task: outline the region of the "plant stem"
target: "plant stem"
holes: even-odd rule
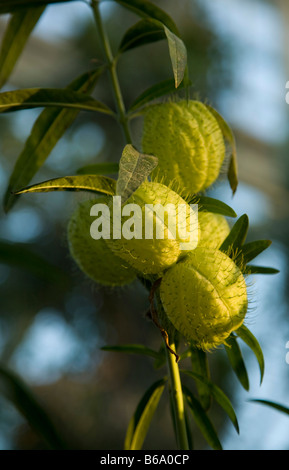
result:
[[[169,373],[170,381],[170,391],[173,410],[174,414],[175,424],[175,431],[176,435],[177,443],[179,450],[189,450],[189,447],[187,434],[183,396],[180,376],[178,364],[175,358],[167,348],[165,348],[166,352],[168,369]],[[175,350],[175,345],[171,343],[171,348]]]
[[[108,68],[112,84],[117,110],[118,115],[118,119],[123,131],[126,143],[131,143],[132,141],[128,125],[128,119],[127,121],[126,111],[120,86],[117,73],[116,66],[116,62],[114,58],[111,50],[110,43],[103,24],[99,9],[99,3],[95,0],[91,0],[91,4],[93,11],[94,16],[98,29],[99,34],[102,44],[103,49],[106,59],[108,63]]]

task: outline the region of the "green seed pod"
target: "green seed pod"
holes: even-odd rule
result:
[[[179,195],[165,185],[145,181],[122,207],[123,214],[122,219],[122,233],[120,239],[105,240],[112,251],[122,258],[141,274],[145,276],[158,274],[174,264],[189,251],[195,247],[197,242],[198,223],[189,206]],[[124,211],[130,208],[130,204],[138,205],[139,213],[134,213],[132,221]],[[123,235],[127,224],[134,228],[133,237],[129,238],[130,234]],[[172,230],[174,220],[178,222],[175,225],[175,231]],[[181,208],[186,208],[184,213]]]
[[[68,242],[71,255],[81,270],[89,277],[99,284],[113,286],[119,286],[127,284],[133,281],[136,277],[134,270],[112,252],[103,239],[96,240],[91,237],[90,232],[90,228],[93,219],[90,215],[90,210],[93,205],[97,203],[106,203],[109,201],[105,198],[99,198],[95,200],[88,200],[80,204],[70,220],[68,226]]]
[[[237,265],[225,254],[219,251],[205,248],[196,248],[188,256],[166,272],[162,280],[160,288],[160,295],[163,306],[169,319],[178,331],[183,334],[186,339],[193,342],[199,349],[208,350],[224,343],[227,337],[242,324],[247,310],[247,292],[245,280]]]
[[[218,178],[225,156],[225,146],[222,132],[215,117],[203,103],[191,100],[188,102],[184,100],[177,103],[169,102],[150,106],[145,112],[142,142],[142,147],[144,152],[158,157],[158,166],[151,175],[156,178],[164,177],[166,181],[176,181],[182,189],[195,193],[205,190]]]
[[[209,248],[218,249],[221,245],[227,236],[230,232],[230,228],[228,223],[225,217],[221,215],[208,212],[204,212],[198,211],[199,230],[198,247],[205,247]]]

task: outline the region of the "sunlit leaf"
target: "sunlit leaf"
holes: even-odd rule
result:
[[[191,356],[192,370],[193,372],[205,378],[205,380],[201,381],[197,381],[196,386],[197,384],[197,389],[199,397],[201,404],[205,411],[209,410],[211,403],[211,392],[206,382],[207,379],[208,382],[210,376],[209,369],[208,361],[206,352],[196,348],[191,347],[190,351],[191,353],[190,358]]]
[[[106,114],[112,115],[114,114],[112,110],[104,104],[96,100],[88,95],[71,90],[65,89],[54,89],[37,88],[33,89],[24,89],[0,93],[0,113],[18,111],[22,109],[26,109],[42,107],[50,107],[71,108],[79,110],[99,112]]]
[[[103,351],[118,352],[122,353],[131,354],[142,355],[151,357],[155,359],[159,359],[160,353],[140,344],[128,344],[126,345],[105,346],[101,348]]]
[[[193,415],[194,419],[196,423],[209,445],[215,450],[222,450],[222,446],[220,442],[217,434],[211,422],[206,413],[199,402],[194,396],[188,388],[185,385],[183,388],[184,397],[185,395],[189,408]]]
[[[207,390],[209,390],[210,394],[214,399],[223,409],[226,413],[232,422],[237,432],[239,433],[239,427],[236,415],[232,405],[229,399],[223,391],[216,385],[203,375],[195,373],[194,371],[186,370],[180,371],[195,379],[197,384],[202,384],[206,386]]]
[[[233,253],[241,247],[245,241],[248,231],[249,225],[249,221],[248,216],[244,213],[237,221],[232,228],[229,234],[221,245],[220,250],[226,253]]]
[[[174,79],[169,79],[158,83],[154,85],[146,90],[134,101],[129,110],[130,113],[146,105],[152,101],[165,95],[174,93],[176,92],[175,83]],[[178,90],[183,89],[185,85],[184,81],[179,85]],[[189,85],[192,83],[190,81]]]
[[[25,9],[35,7],[33,8],[38,7],[44,5],[56,3],[62,3],[66,2],[77,1],[78,0],[0,0],[0,14],[13,12],[17,10]]]
[[[233,132],[230,127],[221,115],[211,106],[207,105],[207,106],[217,120],[223,134],[224,138],[226,142],[229,146],[230,154],[230,159],[228,173],[228,178],[233,194],[235,193],[238,185],[238,173],[237,154],[235,138]]]
[[[44,110],[37,119],[26,142],[23,150],[18,158],[11,176],[4,200],[4,208],[6,212],[12,207],[16,200],[13,194],[15,191],[28,185],[31,180],[38,170],[43,164],[56,144],[73,122],[80,111],[73,109],[68,109],[50,108]],[[105,68],[101,68],[84,74],[71,83],[68,89],[85,93],[89,93],[94,87],[98,78],[103,72]]]
[[[249,389],[249,380],[246,368],[240,348],[235,338],[232,334],[226,341],[227,345],[225,347],[227,354],[229,360],[234,371],[240,382],[246,391],[250,390]]]
[[[119,163],[105,162],[107,163],[99,163],[88,165],[82,167],[77,170],[77,174],[82,174],[80,175],[89,174],[103,175],[108,174],[114,174],[118,173],[119,169]]]
[[[203,211],[220,214],[229,217],[233,217],[234,219],[237,215],[233,209],[229,206],[223,202],[213,198],[204,196],[195,196],[190,200],[187,202],[190,204],[198,204],[198,209],[199,211]]]
[[[60,450],[66,448],[64,443],[58,434],[46,411],[32,392],[20,378],[15,374],[2,365],[0,365],[0,390],[14,405],[27,420],[31,426],[47,443],[51,449],[58,449]]]
[[[173,33],[166,27],[164,28],[167,38],[169,47],[169,51],[174,75],[175,82],[175,86],[177,89],[184,78],[185,72],[187,65],[187,53],[186,48],[182,40],[178,36]]]
[[[16,245],[5,240],[0,240],[0,262],[27,270],[38,277],[43,279],[47,282],[67,283],[67,279],[66,275],[59,267],[52,264],[46,259],[35,252],[30,245],[18,243]]]
[[[129,144],[125,146],[119,164],[119,174],[116,186],[116,194],[122,197],[122,203],[124,203],[131,195],[147,178],[157,165],[158,161],[156,157],[138,152],[132,145]]]
[[[263,353],[261,347],[259,343],[255,337],[245,325],[242,325],[241,327],[237,329],[235,333],[244,341],[253,352],[255,355],[257,359],[259,365],[261,378],[260,380],[261,384],[263,379],[264,373],[265,365]]]
[[[161,397],[166,383],[166,379],[164,378],[154,383],[147,391],[142,398],[129,424],[126,435],[124,447],[125,450],[139,450],[141,449],[146,436],[153,417],[154,415]]]
[[[1,89],[9,78],[17,61],[21,54],[32,31],[37,23],[45,8],[45,6],[31,9],[18,11],[12,14],[4,34],[1,45],[0,56],[0,87]]]
[[[170,16],[164,11],[149,1],[145,0],[113,0],[117,3],[135,13],[139,16],[145,18],[151,18],[159,21],[164,24],[167,28],[175,34],[179,36],[178,30],[174,22]]]
[[[89,191],[109,195],[114,195],[115,193],[116,181],[108,177],[96,175],[77,175],[75,176],[68,176],[49,180],[21,189],[17,190],[13,195],[18,195],[26,193],[46,192],[57,191]]]

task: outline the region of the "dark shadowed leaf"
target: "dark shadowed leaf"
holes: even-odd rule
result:
[[[234,194],[237,188],[238,184],[238,173],[237,154],[235,138],[233,133],[230,127],[221,115],[211,106],[207,105],[208,109],[212,112],[217,120],[223,134],[225,140],[229,146],[230,155],[230,159],[228,173],[228,178],[233,194]]]
[[[221,245],[220,250],[226,253],[233,254],[238,250],[238,251],[245,241],[248,231],[249,225],[249,221],[248,216],[244,213],[237,221],[232,228],[229,234]]]
[[[16,200],[13,194],[15,191],[28,185],[31,180],[38,170],[43,164],[56,144],[73,122],[80,111],[73,109],[68,109],[50,108],[43,110],[36,121],[21,153],[14,167],[4,199],[4,208],[6,212],[12,207]],[[104,67],[100,69],[84,74],[71,83],[68,89],[85,93],[90,92],[94,87],[97,80],[104,70]]]
[[[236,415],[232,405],[229,399],[221,389],[216,385],[204,376],[188,370],[180,371],[195,379],[198,385],[202,384],[206,386],[210,394],[214,399],[223,409],[226,413],[232,422],[237,432],[239,433],[239,427]]]
[[[158,163],[158,159],[153,156],[139,153],[132,145],[129,144],[125,146],[119,164],[119,173],[116,185],[116,194],[122,197],[122,203],[124,203],[137,189],[147,178]]]
[[[166,38],[163,25],[148,18],[147,18],[140,21],[127,30],[121,41],[119,48],[119,53],[122,53],[130,49],[161,40]]]
[[[149,428],[151,422],[156,410],[164,389],[166,382],[166,377],[154,383],[147,391],[142,398],[129,424],[126,435],[125,439],[124,450],[139,450],[141,449]]]
[[[14,195],[18,195],[26,193],[44,192],[59,191],[89,191],[109,195],[114,195],[115,193],[116,181],[108,177],[95,175],[77,175],[75,176],[69,176],[48,180],[41,183],[30,186],[19,190],[14,193]]]
[[[242,246],[240,253],[236,259],[237,260],[235,260],[237,264],[239,263],[243,265],[247,264],[249,262],[255,258],[261,253],[269,247],[272,243],[270,240],[258,240],[246,244]]]
[[[26,244],[17,243],[17,244],[10,243],[5,240],[0,240],[0,262],[27,270],[38,277],[43,279],[48,282],[66,283],[68,280],[65,273],[58,267],[51,264],[48,260],[34,252],[32,247]]]
[[[51,449],[58,449],[60,450],[66,448],[62,440],[59,436],[47,413],[33,393],[19,377],[2,365],[0,365],[0,390],[14,405],[27,420],[31,426],[47,443]]]
[[[192,366],[192,371],[200,376],[202,376],[205,380],[201,381],[197,381],[196,385],[199,397],[201,404],[205,411],[209,410],[211,403],[211,393],[210,389],[206,383],[206,380],[208,381],[210,375],[208,361],[206,352],[196,348],[191,347],[190,350],[191,354],[190,354]]]
[[[1,89],[9,78],[13,70],[15,65],[23,50],[30,35],[46,7],[39,7],[32,9],[17,11],[11,17],[6,28],[3,39],[2,39],[0,55],[0,87]]]
[[[145,18],[151,18],[159,21],[164,24],[167,28],[175,34],[179,36],[178,30],[174,22],[170,16],[164,11],[149,1],[145,0],[113,0],[117,3],[130,10],[139,16]]]
[[[163,39],[163,38],[167,38],[169,50],[173,71],[175,84],[175,88],[178,88],[184,77],[187,65],[187,51],[185,45],[178,35],[173,32],[163,23],[155,19],[146,18],[135,25],[128,30],[122,40],[120,46],[119,53],[125,52],[126,50]]]
[[[119,163],[116,163],[109,162],[105,163],[99,163],[88,165],[82,167],[77,170],[77,174],[85,175],[86,174],[92,174],[101,175],[110,174],[114,174],[118,173],[119,169]]]
[[[280,271],[277,269],[269,267],[258,266],[252,265],[247,265],[244,271],[244,274],[249,274],[247,275],[254,274],[263,274],[267,275],[278,274]]]
[[[255,337],[245,325],[242,325],[241,327],[237,329],[235,333],[244,341],[253,352],[255,355],[259,365],[261,378],[260,379],[261,384],[263,379],[264,373],[265,365],[263,353],[261,347],[259,343]]]
[[[50,107],[71,108],[79,110],[99,112],[110,115],[114,115],[113,111],[104,104],[96,100],[88,95],[71,90],[65,89],[46,89],[36,88],[34,89],[24,89],[6,92],[0,94],[0,112],[11,112],[26,109],[42,107]]]
[[[103,351],[118,352],[129,354],[143,355],[151,357],[155,359],[159,359],[160,353],[140,344],[129,344],[127,345],[126,345],[105,346],[101,348]]]
[[[250,399],[250,401],[261,404],[265,405],[283,413],[289,415],[289,408],[284,406],[284,405],[268,400],[260,399]]]
[[[190,204],[194,204],[194,203],[199,205],[198,209],[199,211],[203,211],[220,214],[226,216],[235,218],[237,215],[233,209],[229,206],[223,202],[216,199],[210,197],[200,196],[195,196],[190,200],[187,202]]]
[[[246,391],[250,390],[249,389],[249,380],[246,368],[240,348],[235,338],[232,334],[226,341],[227,345],[225,345],[225,349],[227,353],[228,358],[234,371],[240,382]]]
[[[146,90],[134,101],[129,110],[130,113],[132,113],[136,110],[143,107],[152,101],[165,95],[174,93],[176,92],[175,83],[174,79],[170,79],[163,81],[156,84]],[[183,81],[179,86],[177,90],[183,89],[185,85]],[[190,81],[188,85],[192,85]]]
[[[76,0],[0,0],[0,14],[13,12],[18,10],[37,7],[49,4],[58,3],[62,3],[72,1],[78,1]]]
[[[196,423],[209,445],[215,450],[222,450],[222,446],[217,435],[216,431],[206,413],[199,402],[194,396],[188,388],[185,385],[183,388],[183,392],[189,407],[193,415],[194,419]]]

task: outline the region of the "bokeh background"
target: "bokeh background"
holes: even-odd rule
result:
[[[218,407],[212,409],[211,415],[225,449],[289,450],[289,417],[269,408],[250,402],[251,398],[264,398],[289,406],[289,366],[286,362],[286,345],[289,340],[288,273],[289,191],[289,126],[285,84],[289,78],[289,3],[285,0],[163,0],[154,2],[174,17],[188,49],[192,96],[208,101],[218,109],[234,129],[237,143],[240,185],[233,199],[228,184],[223,178],[209,192],[232,206],[239,216],[247,212],[250,220],[249,240],[263,238],[272,240],[272,246],[257,259],[258,263],[279,269],[280,273],[273,276],[254,276],[250,288],[250,310],[246,323],[262,345],[265,358],[265,377],[261,386],[257,362],[251,351],[241,344],[250,379],[250,391],[245,392],[237,380],[222,349],[209,356],[213,380],[224,389],[234,405],[240,425],[240,436]],[[71,449],[121,449],[129,420],[142,394],[164,371],[155,370],[150,359],[101,351],[101,347],[108,344],[141,343],[158,349],[160,342],[159,331],[144,317],[148,307],[147,292],[138,284],[115,291],[96,286],[84,277],[69,256],[66,239],[66,224],[72,211],[85,195],[72,193],[49,193],[22,197],[7,216],[0,208],[0,239],[11,244],[9,251],[0,251],[0,362],[18,374],[36,394]],[[90,8],[83,2],[47,6],[4,90],[26,87],[62,87],[97,64],[101,58],[96,30]],[[33,182],[74,173],[79,167],[96,162],[118,161],[124,144],[120,130],[110,118],[81,112],[77,119],[57,145],[42,169],[36,175]],[[126,104],[130,104],[144,90],[158,81],[171,77],[171,69],[165,40],[127,53],[119,61],[119,73]],[[30,110],[0,116],[0,195],[2,200],[13,167],[36,118],[42,110]],[[44,443],[4,394],[0,394],[0,449],[46,449]],[[145,449],[174,449],[167,398],[163,397],[144,445]],[[115,50],[123,34],[139,18],[111,2],[105,2],[102,12]],[[57,271],[38,268],[24,256],[26,247],[44,257]],[[114,107],[107,76],[96,87],[94,96]],[[194,430],[195,448],[206,449],[206,443],[198,431]],[[0,17],[0,36],[4,31],[9,15]]]

